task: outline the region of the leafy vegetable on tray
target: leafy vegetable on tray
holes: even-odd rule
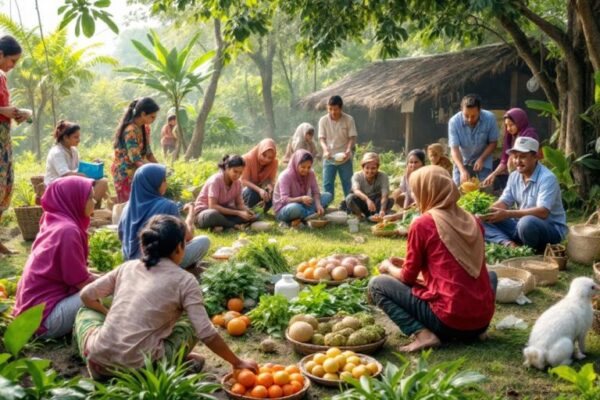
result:
[[[477,190],[464,194],[459,200],[457,204],[465,210],[473,214],[485,214],[489,213],[491,205],[495,202],[495,197],[486,193]]]
[[[518,257],[526,257],[536,255],[533,249],[527,246],[521,246],[513,248],[501,244],[491,243],[487,244],[485,249],[486,259],[488,264],[494,264],[502,261],[508,259]]]
[[[262,295],[260,299],[257,307],[250,311],[247,315],[250,319],[255,330],[266,333],[274,337],[281,338],[287,326],[288,322],[292,316],[290,309],[290,304],[286,297],[282,295]]]
[[[278,274],[287,273],[291,270],[287,261],[276,243],[269,243],[267,237],[264,235],[259,235],[252,239],[248,244],[241,248],[236,257],[237,260],[247,263],[257,268],[262,268],[273,274]]]

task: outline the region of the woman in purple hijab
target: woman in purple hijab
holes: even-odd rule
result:
[[[503,117],[504,119],[505,131],[501,156],[500,163],[497,168],[493,171],[483,183],[483,186],[488,186],[493,185],[495,178],[499,175],[503,174],[508,168],[509,155],[506,150],[511,149],[517,137],[529,137],[533,138],[539,142],[539,138],[535,129],[530,124],[526,112],[519,108],[512,108],[505,113]]]

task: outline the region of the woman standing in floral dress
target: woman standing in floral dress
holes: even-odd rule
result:
[[[9,208],[11,199],[13,182],[14,178],[12,155],[12,147],[10,131],[11,125],[11,119],[20,122],[24,121],[28,116],[15,107],[10,105],[10,95],[7,83],[7,78],[6,74],[16,65],[22,53],[22,49],[18,42],[11,36],[7,36],[0,37],[0,215]],[[10,254],[13,253],[0,242],[0,254]]]
[[[157,163],[150,146],[150,126],[154,121],[160,108],[154,100],[148,97],[144,97],[133,101],[129,106],[124,115],[115,134],[114,145],[114,159],[111,167],[118,203],[128,202],[131,189],[131,182],[136,169],[147,163]]]

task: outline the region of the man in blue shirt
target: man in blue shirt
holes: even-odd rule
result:
[[[513,147],[507,151],[513,155],[513,163],[516,170],[510,174],[507,185],[501,197],[492,207],[493,212],[485,216],[485,239],[489,242],[515,247],[521,244],[529,246],[539,253],[543,252],[547,243],[555,244],[561,242],[567,234],[566,215],[562,204],[561,193],[558,181],[554,174],[544,166],[538,162],[537,154],[539,147],[538,141],[529,137],[518,137]]]
[[[453,176],[454,182],[459,185],[475,176],[482,182],[492,173],[492,154],[496,146],[499,136],[498,128],[495,115],[489,111],[481,109],[481,100],[479,96],[474,94],[468,94],[461,100],[461,110],[450,119],[448,128],[449,136],[449,145],[451,149],[451,155],[454,163]]]

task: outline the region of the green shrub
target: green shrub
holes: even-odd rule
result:
[[[115,267],[119,265],[123,262],[122,248],[121,243],[116,232],[104,229],[100,229],[91,235],[89,241],[89,266],[101,272],[106,272],[110,271]]]

